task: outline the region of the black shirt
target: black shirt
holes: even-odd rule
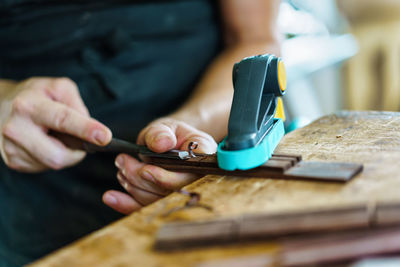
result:
[[[114,136],[134,141],[139,131],[153,119],[167,114],[178,107],[188,96],[205,68],[220,49],[218,18],[213,1],[199,0],[174,1],[71,1],[0,0],[0,78],[21,80],[34,76],[69,77],[77,83],[84,101],[92,115],[111,128]],[[116,219],[120,216],[100,202],[103,191],[114,188],[122,190],[115,177],[116,172],[111,155],[89,155],[83,162],[72,168],[56,172],[51,171],[39,174],[23,174],[12,171],[2,164],[0,182],[0,263],[21,265],[41,256]]]

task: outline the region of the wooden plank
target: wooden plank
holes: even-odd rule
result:
[[[161,250],[183,249],[189,247],[220,244],[233,242],[266,239],[293,234],[320,232],[328,232],[341,230],[358,229],[400,224],[400,203],[391,203],[372,206],[359,206],[331,209],[296,212],[276,214],[264,214],[240,216],[229,218],[196,222],[181,222],[169,223],[161,227],[156,237],[155,248]]]
[[[287,161],[288,160],[292,162],[292,166],[296,165],[296,164],[302,160],[302,156],[301,155],[297,155],[281,154],[273,154],[271,158],[273,158],[275,160],[283,160]]]
[[[218,221],[207,221],[194,224],[173,224],[164,226],[157,236],[157,240],[155,244],[155,249],[162,250],[170,250],[186,248],[198,246],[206,246],[215,241],[215,244],[219,244],[231,242],[235,240],[235,235],[237,231],[235,229],[235,222],[231,220],[222,220]]]
[[[298,162],[302,160],[302,156],[301,155],[289,154],[278,154],[274,153],[272,156],[272,158],[278,159],[283,157],[284,158],[288,158],[286,157],[293,158]]]
[[[334,236],[330,234],[326,235],[287,239],[281,243],[282,249],[278,254],[274,255],[265,253],[217,260],[207,261],[197,264],[196,267],[245,266],[257,267],[280,266],[288,267],[315,266],[346,266],[349,262],[367,257],[391,255],[400,253],[400,227],[386,227],[388,228],[373,229],[349,232],[343,232],[335,233]]]
[[[337,182],[346,182],[362,171],[362,165],[353,163],[323,162],[306,162],[300,161],[302,156],[294,155],[288,155],[280,154],[274,155],[265,163],[261,166],[256,168],[244,171],[237,170],[233,171],[227,171],[219,168],[216,155],[204,155],[199,154],[197,157],[186,160],[180,160],[161,158],[146,158],[145,161],[171,171],[195,173],[205,175],[209,174],[229,176],[252,177],[260,177],[280,179],[292,179],[315,180]]]
[[[184,167],[186,168],[191,167],[198,167],[219,168],[218,165],[217,157],[215,154],[209,155],[201,154],[197,154],[196,157],[185,160],[179,160],[163,158],[156,158],[148,157],[144,158],[145,162],[155,165],[167,165],[172,167],[174,165],[180,165],[175,168]],[[261,166],[264,168],[270,168],[276,170],[285,170],[297,163],[300,156],[285,156],[282,155],[278,156],[272,156],[271,159],[266,162]]]
[[[284,174],[287,177],[309,179],[313,179],[331,181],[347,181],[362,171],[363,166],[359,164],[348,163],[330,162],[306,162],[302,161],[297,164],[293,167],[285,171]]]
[[[274,159],[268,160],[271,161],[271,160],[276,161],[288,162],[290,163],[290,167],[295,166],[298,162],[296,158],[286,157],[275,157]]]
[[[336,233],[334,237],[329,237],[323,236],[315,238],[305,239],[301,241],[295,240],[294,242],[288,241],[283,245],[283,249],[279,256],[279,262],[280,266],[286,266],[290,267],[301,266],[311,266],[335,263],[353,260],[367,257],[383,255],[395,253],[400,253],[400,227],[393,227],[395,228],[373,229],[363,231]]]
[[[379,226],[394,224],[400,221],[400,210],[399,205],[388,203],[384,203],[386,204],[378,204],[376,208],[375,206],[376,212],[373,218],[373,223]]]
[[[259,255],[246,256],[230,258],[231,259],[214,260],[197,264],[196,263],[195,267],[252,267],[262,267],[277,266],[275,259],[268,254],[257,254]]]

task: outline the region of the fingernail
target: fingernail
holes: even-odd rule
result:
[[[95,130],[93,133],[93,137],[97,143],[103,144],[107,142],[108,141],[107,139],[107,135],[106,131],[102,130]]]
[[[110,194],[106,194],[105,197],[105,202],[112,205],[116,205],[118,201],[117,200],[115,197]]]
[[[153,142],[156,143],[160,143],[160,141],[162,141],[166,139],[172,140],[171,139],[171,135],[167,133],[162,133],[158,135],[157,135],[154,140]]]
[[[115,166],[120,169],[121,169],[124,164],[124,161],[123,156],[118,156],[115,161]]]
[[[155,183],[155,179],[154,177],[150,172],[146,171],[142,171],[140,174],[142,178],[143,178],[154,183]]]
[[[214,141],[212,142],[208,140],[203,140],[205,141],[199,141],[198,144],[198,148],[197,146],[196,152],[201,153],[208,154],[212,154],[216,152],[218,146]]]

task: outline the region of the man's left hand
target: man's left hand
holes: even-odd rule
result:
[[[185,173],[170,172],[159,167],[141,162],[134,158],[126,154],[119,154],[116,159],[115,164],[118,168],[117,179],[127,193],[114,190],[110,190],[104,193],[103,198],[103,202],[115,210],[124,214],[128,214],[145,206],[192,182],[199,177],[198,175]],[[168,118],[162,118],[151,123],[144,129],[140,133],[137,142],[138,144],[145,145],[154,152],[161,153],[174,149],[187,150],[189,142],[198,142],[198,148],[193,152],[211,154],[216,152],[217,145],[213,138],[208,134],[197,129],[184,122]]]

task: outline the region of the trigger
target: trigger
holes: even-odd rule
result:
[[[275,115],[275,118],[279,118],[283,120],[284,122],[286,118],[285,117],[284,107],[283,102],[281,98],[282,97],[278,97],[278,102]]]

